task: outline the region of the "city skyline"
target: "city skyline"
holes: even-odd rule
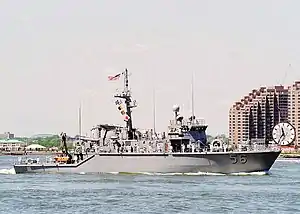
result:
[[[139,106],[133,113],[133,121],[136,127],[153,128],[152,98],[154,86],[156,90],[156,130],[165,132],[169,120],[173,118],[172,105],[179,104],[185,117],[191,116],[191,85],[192,73],[195,73],[195,113],[197,117],[203,117],[208,123],[207,133],[213,135],[228,134],[228,112],[233,102],[251,89],[265,85],[289,84],[300,79],[299,69],[300,65],[299,60],[300,44],[298,40],[300,33],[297,23],[299,16],[297,9],[300,2],[283,1],[254,1],[248,2],[232,1],[220,2],[216,5],[211,1],[160,1],[142,2],[135,0],[123,2],[105,1],[75,1],[25,1],[15,4],[11,1],[3,1],[1,5],[0,68],[0,96],[2,100],[0,115],[0,132],[10,131],[19,136],[29,136],[39,133],[59,133],[63,131],[71,135],[78,134],[78,105],[82,102],[82,133],[86,133],[93,126],[100,123],[109,123],[124,124],[114,104],[113,95],[120,82],[109,82],[106,77],[122,72],[125,68],[129,69],[133,94]]]

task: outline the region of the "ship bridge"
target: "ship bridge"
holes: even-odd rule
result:
[[[205,121],[205,120],[201,118],[194,119],[188,118],[190,119],[184,119],[182,118],[181,120],[175,119],[177,120],[170,120],[169,131],[168,133],[170,141],[174,143],[174,146],[180,142],[180,144],[188,144],[188,142],[195,143],[200,143],[200,147],[205,147],[207,143],[207,141],[206,130],[208,126]]]

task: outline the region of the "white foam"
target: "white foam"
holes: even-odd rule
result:
[[[130,174],[136,174],[154,176],[174,176],[178,175],[185,176],[227,176],[250,176],[252,175],[256,176],[267,175],[270,173],[266,172],[243,172],[226,174],[220,173],[199,172],[195,173],[156,173],[144,172],[141,172],[137,173],[127,173]],[[117,172],[110,172],[110,174],[120,174]]]
[[[270,173],[266,172],[251,172],[249,173],[245,172],[241,172],[239,173],[231,173],[230,175],[242,176],[253,175],[259,176],[262,175],[267,175]]]
[[[151,174],[154,175],[170,176],[180,175],[184,175],[184,173],[178,173],[174,172],[176,173],[147,173],[151,175]],[[143,174],[145,174],[144,172]]]
[[[216,173],[202,172],[199,172],[195,173],[184,173],[184,175],[199,176],[223,176],[227,174],[220,173]]]
[[[0,174],[16,174],[15,170],[13,169],[15,168],[10,168],[12,169],[0,169]]]
[[[295,159],[292,158],[288,159],[277,159],[276,162],[289,162],[296,163],[300,163],[300,159]]]
[[[215,173],[203,172],[200,172],[196,173],[184,173],[184,175],[201,176],[245,176],[256,175],[254,176],[266,175],[269,173],[267,172],[246,172],[232,173],[228,174],[220,173]]]
[[[141,172],[139,173],[132,173],[133,174],[139,174],[153,176],[174,176],[178,175],[187,176],[219,176],[230,175],[240,176],[255,175],[257,176],[262,175],[266,175],[270,173],[266,172],[253,172],[249,173],[245,172],[235,173],[228,174],[216,173],[203,172],[191,173],[155,173],[145,172]],[[14,168],[10,168],[12,169],[0,169],[0,174],[16,174]],[[116,174],[114,175],[121,174],[118,172],[111,172],[107,174]],[[82,174],[82,175],[86,174],[85,172],[81,172],[78,174]],[[297,161],[300,162],[300,160]],[[128,173],[128,174],[132,174],[130,173]],[[284,161],[286,161],[285,159]]]
[[[109,174],[119,174],[119,172],[109,172]]]

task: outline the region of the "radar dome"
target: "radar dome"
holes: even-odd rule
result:
[[[173,111],[175,112],[179,112],[180,107],[177,105],[173,105]]]

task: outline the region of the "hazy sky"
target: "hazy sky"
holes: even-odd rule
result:
[[[113,96],[115,89],[120,86],[120,82],[107,82],[107,76],[121,72],[126,66],[131,73],[133,94],[140,107],[134,110],[133,119],[136,126],[145,128],[153,126],[152,101],[152,91],[155,84],[156,92],[157,129],[164,131],[173,115],[172,110],[173,103],[181,105],[183,115],[190,116],[191,108],[191,75],[195,72],[195,112],[197,116],[205,118],[209,126],[207,131],[211,134],[228,133],[228,113],[230,106],[253,88],[263,85],[290,84],[296,79],[300,79],[300,29],[299,25],[300,15],[300,1],[276,0],[263,1],[219,0],[153,0],[149,1],[133,0],[42,0],[2,0],[0,4],[0,80],[0,96],[1,100],[0,117],[0,132],[10,131],[20,136],[41,133],[58,133],[64,131],[71,135],[78,134],[78,108],[81,99],[83,111],[83,129],[86,133],[94,124],[109,123],[123,124],[122,118],[115,106]]]

